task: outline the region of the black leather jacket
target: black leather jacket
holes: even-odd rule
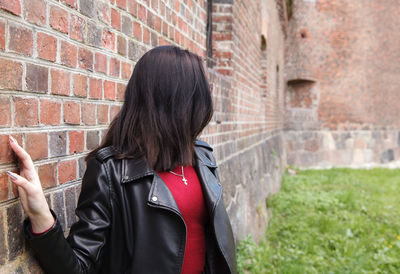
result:
[[[173,197],[168,188],[154,170],[150,169],[143,159],[114,159],[115,150],[109,146],[98,151],[95,158],[89,160],[82,184],[82,188],[76,211],[79,221],[72,225],[69,236],[66,240],[58,220],[49,232],[36,237],[31,234],[29,219],[24,221],[24,232],[40,263],[46,273],[68,274],[77,273],[169,273],[179,274],[182,266],[186,237],[186,226]],[[203,193],[210,217],[206,228],[206,264],[204,273],[236,273],[235,245],[229,220],[222,198],[222,188],[218,178],[217,169],[211,147],[202,141],[196,141],[195,148],[196,158],[195,167],[203,189]]]

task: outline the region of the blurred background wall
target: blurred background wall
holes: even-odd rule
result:
[[[368,0],[363,1],[337,0],[293,0],[292,14],[288,26],[288,37],[286,41],[286,72],[287,90],[285,99],[286,109],[285,129],[287,158],[288,164],[300,167],[360,166],[384,165],[399,166],[400,150],[400,33],[399,2],[395,0],[384,1]]]

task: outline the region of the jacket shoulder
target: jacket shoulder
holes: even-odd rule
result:
[[[109,158],[117,154],[118,154],[118,150],[111,146],[107,146],[107,147],[102,148],[95,153],[95,158],[102,162],[103,162]]]
[[[211,151],[213,151],[213,149],[209,144],[204,141],[200,140],[196,140],[195,142],[195,146],[200,147],[206,148],[207,149]]]

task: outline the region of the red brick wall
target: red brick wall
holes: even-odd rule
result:
[[[21,227],[24,215],[17,199],[17,193],[3,171],[16,169],[7,141],[9,135],[13,135],[32,156],[42,182],[48,202],[67,231],[75,219],[74,210],[80,189],[80,181],[85,170],[84,155],[99,144],[110,122],[120,109],[125,87],[135,64],[144,52],[158,45],[169,44],[179,45],[205,57],[206,49],[207,1],[201,0],[0,0],[0,272],[30,272],[40,271],[24,244]],[[283,31],[277,6],[273,0],[263,12],[268,18],[270,40],[266,52],[261,51],[261,0],[231,1],[216,0],[214,4],[214,58],[217,65],[209,71],[209,77],[214,86],[215,116],[201,137],[213,145],[219,162],[221,178],[225,188],[225,199],[236,235],[241,237],[250,232],[262,231],[265,221],[265,212],[256,209],[264,205],[267,193],[277,190],[284,162],[282,136],[283,80]],[[230,40],[227,51],[219,49],[225,40]],[[264,72],[271,73],[267,84]],[[278,63],[282,70],[275,70]],[[262,58],[265,65],[261,71]]]
[[[285,160],[282,138],[284,101],[284,28],[281,19],[278,4],[282,1],[252,1],[248,0],[238,1],[220,0],[213,3],[213,49],[215,60],[214,69],[224,76],[221,83],[227,81],[232,87],[221,91],[221,100],[218,104],[215,119],[217,123],[216,133],[212,137],[215,141],[218,158],[220,162],[220,171],[225,190],[225,200],[229,214],[239,221],[233,223],[234,232],[239,237],[243,237],[248,233],[258,236],[262,235],[266,224],[265,199],[268,193],[278,190],[280,177]],[[261,34],[267,39],[267,48],[262,51],[261,42]],[[240,169],[240,175],[233,174]]]
[[[340,0],[333,1],[327,0],[294,1],[293,17],[290,21],[287,45],[287,79],[289,83],[286,103],[287,114],[286,125],[290,132],[290,142],[288,149],[291,153],[289,163],[301,166],[332,165],[349,165],[378,164],[390,162],[400,159],[399,131],[400,127],[399,111],[400,107],[400,68],[398,64],[400,60],[400,35],[397,29],[400,24],[399,12],[400,8],[398,1],[384,1],[370,0],[362,1]],[[312,152],[303,147],[308,139],[312,139],[317,143]],[[305,131],[316,135],[312,138],[306,138],[302,141],[301,134]],[[354,145],[360,137],[365,145]],[[342,139],[349,140],[344,148],[340,143]]]

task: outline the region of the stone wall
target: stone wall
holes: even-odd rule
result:
[[[366,166],[386,164],[399,165],[400,151],[397,134],[400,128],[399,110],[400,106],[400,68],[397,64],[400,60],[400,33],[396,30],[400,23],[398,1],[304,0],[294,1],[293,16],[288,23],[288,38],[286,42],[286,73],[287,89],[285,102],[286,108],[285,126],[288,131],[287,136],[288,163],[299,167],[344,166]]]
[[[187,48],[205,58],[207,50],[207,1],[203,0],[9,0],[0,2],[0,237],[0,273],[41,273],[22,237],[21,224],[25,217],[21,208],[15,188],[4,174],[6,170],[16,171],[16,165],[6,142],[11,134],[32,156],[40,176],[48,203],[55,210],[66,233],[75,219],[74,210],[80,190],[81,179],[85,170],[84,156],[99,144],[110,122],[121,108],[125,86],[136,62],[147,50],[159,45],[172,44]],[[261,235],[266,223],[265,197],[271,192],[277,191],[285,162],[283,138],[283,53],[284,35],[282,1],[243,1],[215,0],[213,4],[213,64],[219,64],[207,69],[213,88],[215,114],[210,124],[202,134],[202,138],[214,146],[224,191],[224,196],[237,240],[249,233]],[[261,47],[261,33],[268,39],[268,47],[264,52]],[[228,40],[228,54],[224,53],[223,39]]]

